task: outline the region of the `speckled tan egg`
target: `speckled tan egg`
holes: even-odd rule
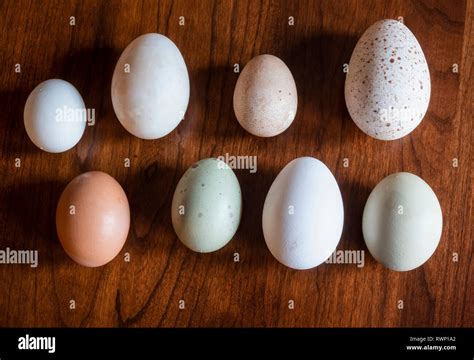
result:
[[[127,238],[130,222],[130,212],[127,197],[120,184],[112,177],[104,172],[96,171],[90,171],[82,174],[73,179],[65,188],[59,200],[56,212],[56,224],[58,237],[66,253],[76,262],[84,266],[93,267],[104,265],[113,259],[121,250]]]
[[[238,79],[234,93],[233,102],[235,114],[242,127],[249,132],[254,135],[262,137],[270,137],[275,136],[285,131],[291,124],[295,117],[297,109],[297,93],[295,81],[289,69],[283,61],[277,57],[272,55],[260,55],[253,58],[244,68]]]
[[[414,130],[421,122],[428,108],[431,88],[429,69],[424,55],[419,43],[411,31],[401,22],[394,20],[383,20],[374,24],[366,30],[358,42],[351,57],[345,84],[345,97],[348,110],[353,120],[360,129],[371,137],[382,140],[393,140],[401,138]]]

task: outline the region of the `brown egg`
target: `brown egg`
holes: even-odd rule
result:
[[[120,184],[112,177],[104,172],[96,171],[90,171],[82,174],[73,179],[65,188],[59,200],[56,213],[56,224],[58,237],[66,253],[75,261],[83,266],[94,267],[103,265],[111,261],[121,250],[127,238],[130,224],[130,210],[126,195]]]
[[[234,111],[237,119],[243,128],[254,135],[262,137],[270,137],[278,135],[287,129],[294,120],[297,109],[297,92],[295,82],[290,70],[282,60],[272,55],[259,55],[250,60],[244,68],[237,81],[233,99]]]

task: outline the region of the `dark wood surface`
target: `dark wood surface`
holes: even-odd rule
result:
[[[0,265],[0,326],[166,326],[270,326],[474,326],[473,247],[473,152],[472,1],[262,1],[47,1],[5,0],[0,2],[0,130],[0,249],[39,249],[39,266],[35,270],[25,265]],[[365,266],[324,264],[309,271],[294,271],[279,264],[266,248],[260,223],[264,199],[275,176],[288,161],[305,154],[324,161],[335,175],[342,192],[345,211],[344,231],[338,249],[366,249],[361,232],[361,216],[368,194],[381,179],[394,172],[409,171],[421,176],[434,189],[442,205],[444,224],[441,242],[433,257],[423,267],[402,274],[385,269],[365,252]],[[343,93],[343,63],[347,63],[358,38],[375,20],[401,17],[415,35],[428,59],[432,83],[431,103],[425,119],[413,133],[398,141],[384,142],[371,139],[359,130],[347,114]],[[146,32],[159,32],[173,39],[183,54],[190,74],[191,98],[185,121],[167,137],[153,141],[139,140],[126,132],[114,115],[110,95],[111,76],[120,53],[132,39]],[[235,237],[223,250],[210,254],[197,254],[187,250],[176,238],[171,224],[170,205],[175,186],[186,169],[197,160],[226,154],[258,156],[258,173],[236,170],[244,198],[242,222]],[[111,264],[95,269],[80,267],[67,257],[57,239],[54,220],[55,208],[63,188],[73,177],[90,170],[102,170],[114,176],[123,186],[130,201],[132,218],[130,234],[122,252]],[[240,127],[232,110],[232,95],[238,75],[232,71],[234,63],[244,66],[255,54],[271,53],[285,60],[295,78],[299,98],[298,111],[293,125],[283,135],[267,139],[251,136]],[[42,152],[29,141],[23,125],[23,109],[27,96],[38,83],[49,78],[63,78],[77,87],[89,108],[96,109],[97,125],[88,128],[76,148],[58,155]],[[131,158],[131,168],[124,167],[124,158]],[[294,16],[295,26],[288,26],[288,17]],[[75,16],[76,26],[69,26],[70,16]],[[459,73],[452,72],[452,64],[459,64]],[[236,251],[240,254],[240,263],[233,262]],[[21,64],[21,73],[14,73],[16,63]],[[123,261],[125,252],[130,253],[130,262]],[[21,167],[15,167],[15,158],[21,158]],[[453,253],[459,253],[459,262],[453,262]],[[70,300],[76,301],[76,309],[70,310]],[[185,309],[179,309],[179,300],[185,300]],[[343,158],[349,159],[349,167],[343,167]],[[453,167],[453,158],[459,159],[459,167]],[[184,15],[185,25],[179,25],[179,17]],[[294,310],[287,307],[290,300],[294,300]],[[404,307],[400,311],[397,300],[403,300]]]

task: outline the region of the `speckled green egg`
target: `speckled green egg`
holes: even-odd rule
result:
[[[181,242],[191,250],[202,253],[213,252],[225,246],[232,238],[236,232],[240,222],[242,205],[241,189],[237,178],[231,168],[223,161],[213,158],[201,160],[190,167],[179,181],[174,194],[172,204],[172,221],[175,231]]]

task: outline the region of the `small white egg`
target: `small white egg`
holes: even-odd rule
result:
[[[87,118],[87,113],[84,102],[80,94],[74,86],[68,82],[60,79],[50,79],[39,84],[30,94],[26,102],[24,110],[24,123],[27,134],[33,143],[42,150],[53,153],[58,153],[66,151],[75,146],[81,138],[85,130]]]

